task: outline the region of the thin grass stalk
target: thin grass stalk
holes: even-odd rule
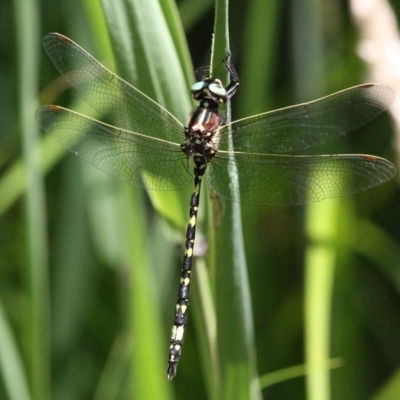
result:
[[[333,277],[336,255],[331,243],[336,227],[334,218],[338,215],[339,200],[309,204],[306,209],[306,230],[310,243],[305,252],[305,298],[304,302],[305,324],[305,357],[309,372],[306,376],[306,391],[308,400],[328,400],[330,396],[330,371],[324,367],[329,358],[330,344],[330,323]],[[316,3],[305,0],[292,2],[293,34],[294,66],[296,98],[301,100],[316,98],[324,92],[325,75],[324,70],[324,48],[321,15],[322,2]]]
[[[30,335],[30,374],[32,387],[33,399],[44,400],[51,398],[50,372],[50,321],[49,308],[50,302],[48,276],[48,253],[47,244],[44,184],[40,166],[40,155],[33,150],[37,148],[39,141],[39,130],[34,121],[34,113],[37,105],[35,100],[37,95],[39,48],[39,13],[37,1],[17,0],[15,4],[15,13],[18,49],[19,69],[19,110],[21,121],[21,126],[24,162],[27,166],[26,172],[27,188],[26,201],[28,245],[31,307],[29,324],[26,328]]]
[[[131,313],[130,317],[133,343],[132,362],[132,399],[144,400],[152,398],[163,400],[172,399],[171,386],[165,377],[166,348],[162,345],[165,341],[162,336],[161,322],[154,293],[155,288],[151,274],[149,253],[152,245],[143,217],[139,217],[137,210],[144,209],[143,195],[136,190],[132,191],[127,186],[126,191],[128,215],[127,222],[127,237],[132,244],[128,251],[130,267],[129,269],[131,282],[129,288]],[[137,229],[139,223],[142,229]]]
[[[307,208],[307,233],[311,242],[307,248],[305,258],[306,271],[305,300],[304,304],[306,317],[305,324],[305,349],[307,364],[307,398],[311,400],[324,400],[330,398],[330,386],[329,369],[326,364],[330,356],[330,334],[331,306],[336,256],[336,250],[334,246],[336,231],[336,223],[339,218],[339,210],[342,202],[336,199],[314,204]]]
[[[279,370],[260,376],[260,385],[263,389],[270,386],[285,382],[285,381],[296,378],[305,376],[306,374],[310,372],[310,366],[306,364],[297,365]],[[325,368],[330,369],[337,368],[343,366],[343,360],[338,358],[329,360],[321,365],[320,366],[321,369]]]

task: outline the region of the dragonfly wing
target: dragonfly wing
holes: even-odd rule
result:
[[[76,155],[112,176],[131,185],[156,190],[180,190],[191,184],[192,178],[185,168],[187,161],[178,144],[113,127],[67,109],[56,106],[46,106],[37,110],[36,118],[40,126],[51,136],[64,147]]]
[[[222,197],[245,204],[261,206],[276,206],[297,205],[350,194],[362,191],[385,182],[394,176],[396,172],[394,165],[386,160],[375,156],[365,155],[331,155],[309,156],[270,155],[241,153],[235,153],[234,160],[231,153],[220,151],[210,164],[209,183],[214,191]],[[228,175],[234,174],[235,179],[231,180]]]
[[[150,98],[106,68],[82,48],[67,37],[56,33],[49,33],[44,38],[43,43],[45,50],[56,67],[63,76],[77,91],[84,99],[90,105],[114,125],[126,130],[132,130],[144,134],[150,134],[157,138],[174,142],[180,142],[184,140],[184,129],[182,124],[169,112]]]
[[[365,124],[383,112],[394,101],[394,91],[388,87],[372,84],[365,84],[341,91],[314,101],[264,113],[236,121],[220,129],[220,149],[226,150],[229,136],[229,128],[232,132],[235,151],[257,153],[285,153],[309,148],[330,141],[347,133]]]

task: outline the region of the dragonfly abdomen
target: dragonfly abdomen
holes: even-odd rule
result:
[[[175,377],[178,363],[180,359],[181,351],[184,339],[184,333],[188,318],[188,313],[190,289],[191,276],[193,265],[194,247],[197,221],[197,217],[200,195],[201,183],[207,164],[207,158],[196,154],[193,158],[195,166],[194,169],[194,188],[190,202],[189,222],[186,233],[185,252],[182,265],[180,282],[173,321],[173,325],[170,343],[167,374],[168,379],[172,379]]]

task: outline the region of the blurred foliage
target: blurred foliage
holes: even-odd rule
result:
[[[28,119],[35,128],[34,115],[21,115],[21,103],[59,104],[90,115],[90,111],[64,83],[38,43],[50,30],[66,34],[111,69],[117,49],[107,28],[100,2],[93,0],[35,1],[37,16],[21,1],[0,0],[0,119],[2,127],[0,137],[0,399],[149,399],[149,389],[152,398],[193,399],[213,398],[199,308],[200,288],[193,288],[193,308],[177,378],[173,383],[163,383],[170,329],[180,267],[189,194],[157,195],[127,187],[66,153],[45,136],[41,141],[40,166],[44,172],[45,198],[37,207],[46,211],[46,218],[34,223],[29,217],[29,200],[22,121]],[[265,399],[355,399],[393,400],[398,398],[400,355],[400,193],[395,179],[384,185],[325,206],[318,210],[302,207],[274,208],[242,207],[245,249],[252,298],[257,366]],[[369,73],[356,54],[357,34],[344,1],[231,1],[229,26],[232,57],[242,83],[232,103],[233,119],[323,96],[366,81]],[[318,244],[318,238],[310,237],[311,214],[322,221],[335,212],[335,227],[329,245],[335,251],[331,282],[320,283],[333,292],[324,300],[330,313],[330,341],[324,350],[333,360],[324,369],[332,380],[325,382],[324,397],[316,397],[304,376],[307,372],[305,347],[309,318],[304,304],[309,295],[311,267],[305,263],[311,247]],[[209,64],[214,20],[214,2],[182,1],[155,1],[145,3],[164,15],[187,83],[191,80],[186,44],[196,67]],[[317,150],[322,153],[368,153],[395,160],[392,144],[394,133],[387,113],[361,129]],[[38,84],[41,91],[38,99],[21,88],[21,49],[28,37],[21,33],[22,13],[32,22],[33,60],[40,60],[40,75],[32,63],[33,87]],[[50,267],[39,270],[33,264],[32,231],[48,242],[46,257]],[[130,71],[121,69],[120,74],[151,96],[156,91],[140,73],[142,60],[138,59]],[[140,30],[123,12],[120,16],[126,27],[116,22],[112,28],[128,41],[125,29]],[[162,29],[149,14],[141,17],[151,30]],[[179,118],[188,115],[186,96]],[[103,6],[115,7],[122,2],[102,2]],[[181,33],[181,22],[185,29],[187,45]],[[125,2],[137,7],[140,1]]]

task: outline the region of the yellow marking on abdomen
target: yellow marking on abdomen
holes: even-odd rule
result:
[[[196,225],[196,216],[193,215],[190,220],[189,224],[193,227]]]

